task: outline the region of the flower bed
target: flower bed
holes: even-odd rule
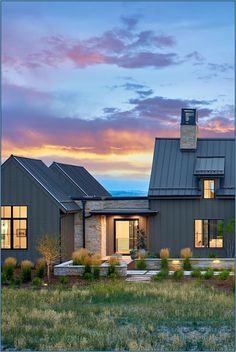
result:
[[[54,275],[57,276],[78,276],[82,277],[84,273],[85,267],[85,265],[73,265],[73,261],[71,260],[54,266]],[[127,275],[127,265],[125,264],[121,264],[119,265],[115,265],[116,272],[117,272],[119,276],[123,277]],[[105,262],[106,263],[103,263],[99,266],[100,270],[100,276],[104,277],[108,276],[108,270],[110,266],[110,264]]]
[[[229,269],[234,268],[234,259],[232,258],[190,258],[190,262],[192,266],[193,269],[200,268],[206,268],[206,269],[210,267],[213,269]],[[159,270],[161,266],[161,259],[157,258],[145,258],[146,265],[146,269],[149,270]],[[178,267],[181,267],[184,259],[182,258],[169,258],[168,261],[170,267],[178,269]],[[136,258],[135,262],[135,266],[137,269],[137,264],[138,260]]]

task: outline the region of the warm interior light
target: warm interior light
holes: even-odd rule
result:
[[[48,286],[48,283],[44,282],[43,285],[44,286]]]

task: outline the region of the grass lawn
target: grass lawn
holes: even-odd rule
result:
[[[140,283],[128,283],[120,280],[113,281],[92,283],[86,286],[75,286],[71,289],[26,289],[2,288],[2,325],[3,343],[6,347],[19,349],[46,350],[90,350],[101,351],[105,350],[164,351],[234,351],[234,298],[233,293],[225,293],[197,281],[187,282],[174,282],[168,279],[162,282]]]

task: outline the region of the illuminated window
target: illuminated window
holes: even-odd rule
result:
[[[222,235],[219,235],[219,227],[222,220],[195,220],[195,247],[198,248],[222,248],[223,246],[223,240]]]
[[[1,249],[27,249],[27,206],[2,206],[1,209]]]
[[[204,198],[206,199],[210,199],[215,198],[215,181],[213,180],[204,180]]]

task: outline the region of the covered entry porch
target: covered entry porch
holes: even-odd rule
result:
[[[152,211],[148,209],[139,209],[102,209],[91,211],[91,214],[96,215],[101,215],[104,219],[106,226],[106,256],[109,256],[115,253],[120,254],[123,256],[129,256],[132,250],[137,250],[139,245],[140,237],[143,236],[146,249],[149,250],[149,217],[156,215],[157,211]]]

